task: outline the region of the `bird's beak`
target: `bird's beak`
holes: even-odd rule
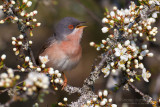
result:
[[[79,22],[81,23],[75,27],[78,28],[84,28],[88,26],[86,26],[80,25],[80,24],[85,23],[87,22]]]
[[[82,26],[78,25],[78,26],[75,27],[78,28],[84,28],[88,26]]]

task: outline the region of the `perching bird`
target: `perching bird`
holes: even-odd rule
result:
[[[82,37],[83,31],[86,26],[81,26],[82,23],[84,23],[72,17],[65,17],[59,22],[55,28],[55,32],[47,41],[42,48],[41,52],[40,52],[39,56],[48,56],[49,61],[46,64],[47,67],[54,67],[52,68],[57,69],[60,71],[67,71],[73,69],[78,63],[79,62],[82,55],[82,49],[80,43]]]

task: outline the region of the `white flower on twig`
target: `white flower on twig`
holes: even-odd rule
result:
[[[146,71],[145,67],[142,71],[142,76],[144,80],[144,81],[149,82],[149,80],[147,80],[151,77],[151,73],[148,71]]]
[[[47,89],[49,86],[50,81],[49,80],[48,76],[47,76],[43,73],[34,72],[30,72],[28,75],[28,77],[25,81],[25,87],[28,88],[27,94],[30,95],[32,95],[35,90],[37,90],[37,88]]]
[[[48,56],[49,55],[44,55],[46,56],[39,56],[39,58],[41,62],[41,63],[45,64],[49,61]]]
[[[101,29],[103,33],[107,33],[109,31],[108,27],[104,27]]]
[[[124,53],[128,50],[125,48],[121,48],[123,49],[117,48],[115,48],[115,56],[120,56],[124,54],[126,54]]]
[[[102,72],[106,75],[103,77],[107,77],[110,73],[110,66],[108,64],[107,67],[103,68],[102,67]]]

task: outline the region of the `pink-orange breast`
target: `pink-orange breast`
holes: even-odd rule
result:
[[[76,45],[73,43],[68,41],[64,41],[60,43],[55,43],[53,44],[44,51],[41,55],[42,56],[48,55],[49,59],[49,61],[46,65],[49,67],[53,67],[53,68],[61,70],[61,71],[66,70],[70,70],[77,65],[80,59],[82,54],[82,50],[80,45],[78,45],[80,44]]]

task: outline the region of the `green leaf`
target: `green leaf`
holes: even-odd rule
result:
[[[20,86],[16,86],[17,90],[18,89],[22,88]]]
[[[110,12],[109,11],[106,7],[105,10],[106,12]]]
[[[26,82],[23,82],[23,86],[25,86]]]
[[[140,79],[137,75],[136,78],[139,82],[140,80]]]

